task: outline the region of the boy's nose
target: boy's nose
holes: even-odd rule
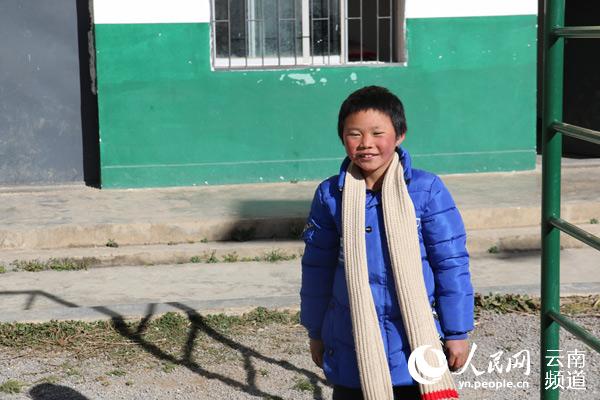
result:
[[[361,148],[369,148],[372,146],[372,142],[371,138],[367,135],[366,135],[362,137],[362,139],[360,145]]]

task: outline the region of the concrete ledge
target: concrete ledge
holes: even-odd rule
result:
[[[284,256],[295,256],[300,257],[304,249],[304,243],[300,240],[258,240],[245,242],[216,242],[198,243],[121,246],[115,249],[104,245],[95,247],[60,248],[37,250],[39,249],[4,249],[0,254],[0,264],[11,270],[10,263],[16,260],[25,261],[34,260],[45,261],[55,258],[66,258],[83,261],[89,268],[140,265],[180,264],[191,262],[193,256],[202,263],[212,256],[219,260],[229,259],[231,261],[247,259],[262,258],[269,253],[278,252]],[[472,255],[490,252],[506,252],[540,250],[540,226],[526,227],[497,229],[482,229],[469,231],[467,248]],[[561,248],[587,248],[585,244],[561,232]],[[581,224],[578,226],[600,237],[600,224]]]
[[[110,239],[123,246],[177,243],[195,243],[206,240],[213,241],[276,239],[285,239],[298,238],[305,224],[305,218],[275,218],[241,219],[225,218],[190,222],[99,224],[90,225],[72,224],[43,226],[33,229],[0,229],[0,249],[53,249],[75,247],[103,247]],[[508,207],[508,208],[465,209],[462,213],[466,228],[470,232],[484,229],[488,230],[539,226],[541,212],[540,208]],[[600,202],[594,202],[565,204],[562,213],[564,219],[576,224],[587,224],[593,219],[600,219]]]
[[[33,229],[0,229],[0,249],[49,249],[60,248],[105,246],[108,241],[112,240],[121,245],[165,244],[170,243],[195,243],[203,240],[214,241],[265,239],[299,237],[305,223],[305,218],[275,218],[271,219],[218,219],[189,222],[146,223],[106,224],[85,225],[81,224],[67,224],[55,226],[44,226]]]
[[[539,226],[541,218],[541,207],[498,207],[494,208],[477,208],[473,209],[466,208],[460,210],[467,230],[471,231],[483,229],[497,229]],[[564,203],[561,208],[561,215],[563,219],[576,224],[589,224],[590,220],[595,219],[600,220],[600,202],[574,202],[572,203]]]
[[[503,252],[526,251],[537,250],[541,249],[541,233],[539,225],[532,227],[524,227],[508,229],[485,229],[469,231],[467,236],[468,240],[467,247],[470,253],[475,254],[489,252]],[[589,246],[570,236],[561,232],[561,249],[574,248],[587,248]],[[600,224],[578,224],[579,227],[597,236],[600,236]]]
[[[295,241],[261,241],[239,242],[216,242],[170,245],[125,246],[114,248],[104,246],[97,247],[37,250],[23,249],[15,249],[5,250],[0,253],[0,263],[10,271],[11,269],[10,263],[16,260],[26,261],[31,260],[38,260],[42,262],[55,258],[66,258],[83,261],[89,268],[100,267],[143,265],[177,264],[190,263],[193,256],[198,258],[198,262],[204,263],[206,259],[212,256],[220,260],[229,257],[230,261],[235,261],[231,257],[236,257],[240,260],[246,259],[261,258],[270,253],[277,252],[284,256],[300,257],[304,249],[303,241]]]

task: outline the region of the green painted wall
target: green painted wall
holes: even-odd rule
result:
[[[298,70],[244,71],[210,71],[209,24],[160,24],[96,25],[96,39],[101,149],[102,187],[141,187],[259,182],[321,179],[336,173],[344,153],[336,132],[337,114],[340,103],[349,93],[363,86],[374,84],[387,86],[405,102],[409,130],[405,146],[414,156],[416,166],[441,173],[531,169],[535,164],[536,16],[412,19],[407,21],[409,62],[407,67],[329,67]]]

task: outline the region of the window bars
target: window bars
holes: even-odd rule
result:
[[[371,62],[378,63],[398,63],[403,41],[403,3],[398,0],[375,0],[375,4],[367,0],[212,0],[213,11],[211,23],[213,42],[212,50],[213,64],[216,69],[243,69],[316,65],[339,65]]]

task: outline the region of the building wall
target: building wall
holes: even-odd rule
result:
[[[91,126],[97,117],[95,99],[88,101],[91,95],[87,57],[87,32],[91,26],[87,3],[74,0],[55,0],[51,2],[30,0],[1,0],[0,8],[0,185],[43,184],[86,181],[91,182],[99,176],[97,151],[98,145],[97,126]],[[81,53],[79,39],[83,35],[85,39]],[[83,64],[80,70],[80,58],[84,59]]]
[[[600,42],[596,39],[585,39],[581,40],[565,40],[564,77],[563,120],[568,123],[587,128],[600,131],[600,76],[596,70],[600,62]],[[592,26],[600,24],[600,2],[578,2],[570,1],[565,3],[565,26]],[[600,157],[600,144],[595,144],[563,135],[563,154],[578,157]]]
[[[210,0],[95,0],[96,45],[101,147],[102,187],[139,187],[262,182],[320,179],[336,173],[344,152],[336,133],[337,114],[340,104],[349,93],[363,86],[376,84],[388,87],[404,101],[409,129],[404,146],[413,154],[416,166],[440,173],[516,170],[531,169],[535,164],[536,22],[537,3],[532,0],[463,0],[452,2],[441,0],[408,0],[406,4],[407,48],[407,66],[355,66],[243,71],[215,71],[211,69]]]

